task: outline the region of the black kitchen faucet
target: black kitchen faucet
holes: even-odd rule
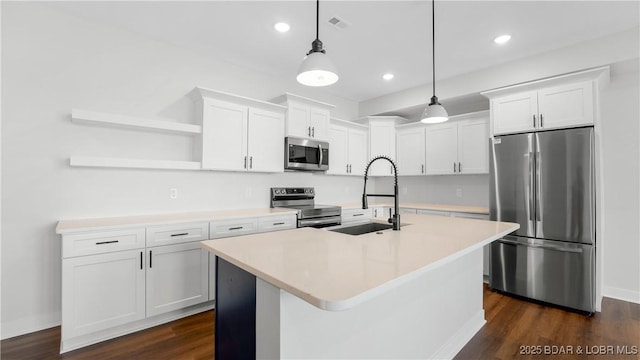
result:
[[[366,167],[364,175],[364,186],[362,198],[362,209],[368,209],[367,197],[394,197],[394,214],[387,221],[393,225],[393,230],[400,230],[399,198],[398,197],[398,176],[397,169],[396,165],[393,160],[386,156],[378,156],[370,160]],[[367,194],[366,190],[366,186],[368,177],[368,172],[370,167],[372,163],[380,159],[384,159],[390,162],[393,168],[394,178],[394,194]]]

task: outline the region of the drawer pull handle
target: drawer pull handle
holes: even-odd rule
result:
[[[112,241],[108,241],[96,242],[96,245],[101,245],[108,244],[117,243],[120,241],[118,240],[110,240]]]
[[[357,213],[359,214],[355,214],[351,215],[354,217],[359,216],[364,216],[364,213]]]
[[[234,230],[238,230],[243,229],[243,226],[239,226],[237,227],[232,227],[227,229],[231,231]]]
[[[189,235],[188,231],[187,233],[181,233],[175,234],[171,234],[171,238],[172,237],[182,236]]]
[[[276,222],[278,223],[273,223],[273,226],[283,225],[286,223],[284,222]]]

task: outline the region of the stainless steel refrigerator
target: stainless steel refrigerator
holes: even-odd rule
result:
[[[519,223],[521,229],[491,244],[489,286],[493,289],[587,312],[595,312],[595,253],[596,249],[595,226],[595,203],[594,136],[592,127],[498,136],[491,140],[490,163],[490,219]]]

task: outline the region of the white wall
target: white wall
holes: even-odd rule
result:
[[[187,136],[150,133],[77,124],[70,121],[70,112],[73,108],[194,122],[194,105],[185,95],[197,85],[264,100],[289,92],[337,105],[333,115],[346,119],[356,118],[358,104],[298,85],[294,80],[271,77],[197,55],[172,46],[58,12],[45,4],[29,2],[2,2],[2,198],[2,336],[6,338],[56,325],[60,322],[61,255],[60,238],[54,232],[57,221],[63,219],[235,208],[268,207],[268,187],[273,186],[316,186],[320,201],[330,202],[359,201],[362,179],[357,178],[296,173],[273,174],[74,168],[68,166],[70,155],[114,156],[184,160],[192,160],[193,139]],[[169,200],[169,190],[178,187],[178,200]]]
[[[640,303],[640,230],[638,226],[640,219],[640,166],[640,120],[639,59],[612,65],[610,85],[603,91],[601,100],[602,108],[601,136],[602,140],[603,203],[604,227],[601,241],[604,245],[603,262],[603,295]]]

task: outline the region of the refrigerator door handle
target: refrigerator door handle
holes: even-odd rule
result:
[[[536,194],[542,194],[542,181],[540,172],[541,170],[540,161],[541,155],[540,157],[540,152],[537,152],[535,160],[536,162],[536,167],[535,171],[536,175]],[[541,224],[539,223],[543,217],[541,213],[542,209],[540,205],[542,201],[542,197],[538,195],[535,201],[536,208],[535,211],[536,212],[535,219],[539,228]]]
[[[531,222],[535,221],[534,217],[535,211],[535,197],[534,186],[535,182],[534,163],[534,152],[529,152],[528,156],[529,164],[528,162],[529,168],[529,187],[528,191],[529,195],[529,201],[528,212],[529,210],[528,218]]]
[[[582,253],[583,249],[579,247],[579,248],[570,247],[558,245],[549,245],[533,244],[525,242],[518,241],[505,239],[501,239],[497,241],[506,244],[511,244],[520,246],[524,246],[533,248],[537,248],[553,250],[568,252],[575,253]]]

